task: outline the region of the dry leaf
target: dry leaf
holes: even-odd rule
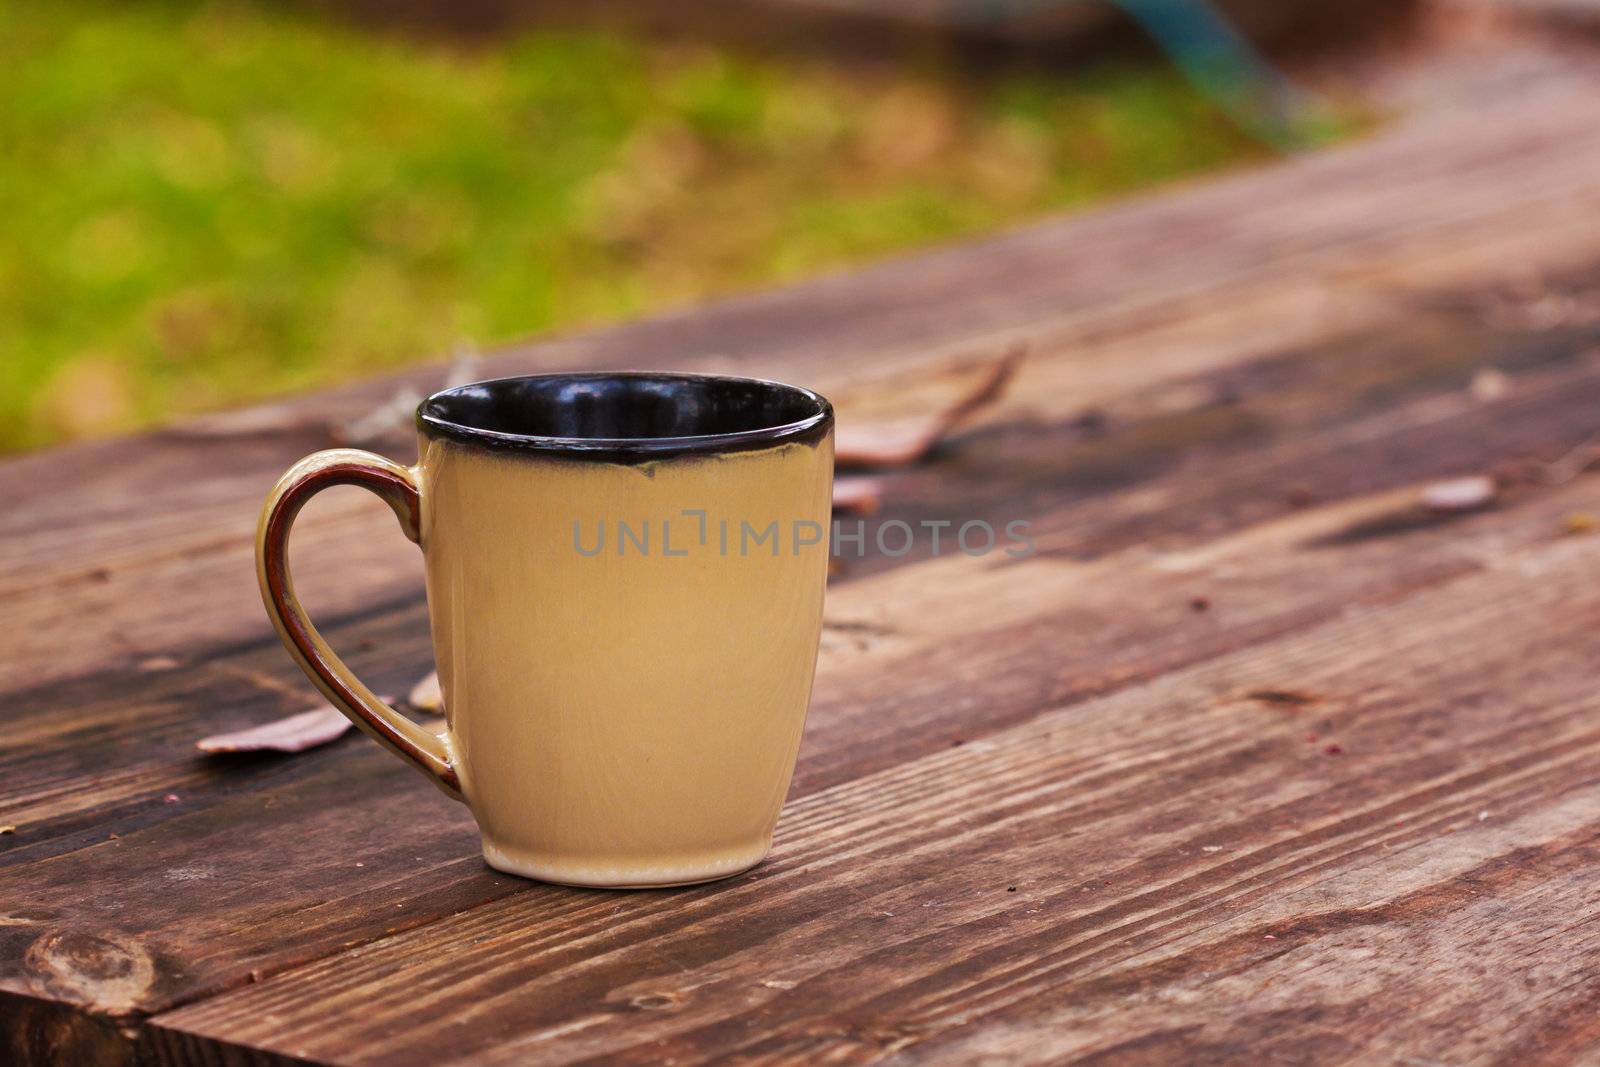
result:
[[[388,434],[408,425],[417,407],[424,398],[414,390],[404,387],[398,390],[386,401],[363,415],[332,428],[330,438],[335,444],[348,446],[369,445],[379,441]]]
[[[477,381],[482,377],[481,366],[481,358],[476,348],[470,345],[459,346],[443,380],[442,388],[447,389],[469,384]]]
[[[1586,471],[1600,459],[1600,438],[1591,438],[1547,465],[1544,470],[1544,481],[1549,484],[1557,485],[1564,484],[1580,474]]]
[[[292,403],[279,403],[189,417],[166,428],[164,433],[182,437],[208,438],[219,437],[243,437],[291,432],[321,425],[321,419],[306,413]]]
[[[17,827],[14,825],[5,825],[0,827],[0,835],[10,835],[15,834]]]
[[[264,751],[297,752],[329,743],[342,735],[351,725],[350,720],[335,708],[325,706],[246,729],[206,737],[195,743],[198,750],[211,754]]]
[[[1567,515],[1564,521],[1564,527],[1567,533],[1575,535],[1589,533],[1600,527],[1600,521],[1594,514],[1586,512],[1577,512]]]
[[[436,671],[426,676],[413,687],[408,696],[408,704],[415,709],[435,713],[441,712],[443,705],[443,697],[438,675]]]
[[[841,423],[836,430],[835,461],[842,466],[890,467],[910,465],[922,459],[939,441],[962,422],[998,399],[1005,391],[1025,354],[1025,348],[1019,345],[1009,350],[992,364],[967,392],[946,408],[922,416],[877,424]]]
[[[1470,391],[1473,398],[1481,402],[1490,402],[1502,398],[1509,392],[1510,380],[1503,372],[1493,368],[1483,368],[1476,373],[1470,383]]]
[[[1486,476],[1470,476],[1431,484],[1423,490],[1421,501],[1424,507],[1435,512],[1459,512],[1475,510],[1486,506],[1493,502],[1496,494],[1496,485],[1493,479]]]
[[[885,486],[883,479],[868,475],[847,475],[834,480],[832,508],[837,511],[855,514],[873,514],[880,507]]]
[[[364,445],[379,442],[388,435],[408,427],[423,397],[412,388],[400,388],[391,398],[365,414],[332,429],[330,436],[335,443],[345,445]],[[442,389],[471,383],[480,377],[480,359],[475,349],[467,346],[459,348],[444,376]]]

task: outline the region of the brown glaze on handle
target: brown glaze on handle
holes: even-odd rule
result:
[[[403,717],[372,693],[332,651],[308,618],[295,595],[287,564],[287,538],[296,515],[313,495],[333,485],[354,485],[370,490],[386,502],[396,514],[407,537],[420,544],[421,509],[418,484],[413,471],[376,454],[353,449],[335,449],[314,453],[288,470],[267,497],[259,523],[257,543],[258,576],[266,608],[287,648],[316,687],[360,728],[423,771],[452,798],[463,800],[460,780],[445,739]]]

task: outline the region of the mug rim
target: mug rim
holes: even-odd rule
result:
[[[815,444],[825,437],[835,421],[831,402],[811,389],[773,380],[746,376],[680,372],[636,371],[575,371],[504,376],[451,386],[429,395],[416,408],[416,421],[419,432],[499,451],[558,454],[578,458],[637,461],[684,455],[734,452],[793,443]],[[683,384],[735,383],[764,388],[796,398],[815,409],[802,419],[752,429],[699,435],[626,437],[585,437],[513,433],[476,426],[447,417],[436,409],[440,403],[469,390],[517,382],[560,380],[576,382],[630,380]]]

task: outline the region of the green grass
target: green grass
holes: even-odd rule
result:
[[[486,346],[556,327],[607,320],[988,230],[1032,215],[1267,154],[1170,71],[1134,66],[968,80],[926,65],[861,67],[635,40],[596,32],[540,32],[477,47],[380,34],[258,4],[0,0],[0,431],[0,450],[98,434],[440,356],[462,343]]]

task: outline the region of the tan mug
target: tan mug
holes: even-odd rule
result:
[[[828,561],[834,418],[827,400],[803,388],[749,379],[678,373],[528,375],[446,389],[418,407],[419,463],[410,468],[353,448],[319,452],[291,467],[266,499],[258,534],[258,573],[267,610],[292,656],[333,705],[471,809],[481,829],[484,857],[496,869],[545,881],[588,886],[668,886],[716,879],[744,871],[764,858],[793,772],[816,663]],[[440,735],[396,713],[350,672],[315,629],[295,597],[285,557],[289,529],[302,506],[321,489],[341,483],[366,487],[386,501],[423,552],[432,636],[448,725]]]

